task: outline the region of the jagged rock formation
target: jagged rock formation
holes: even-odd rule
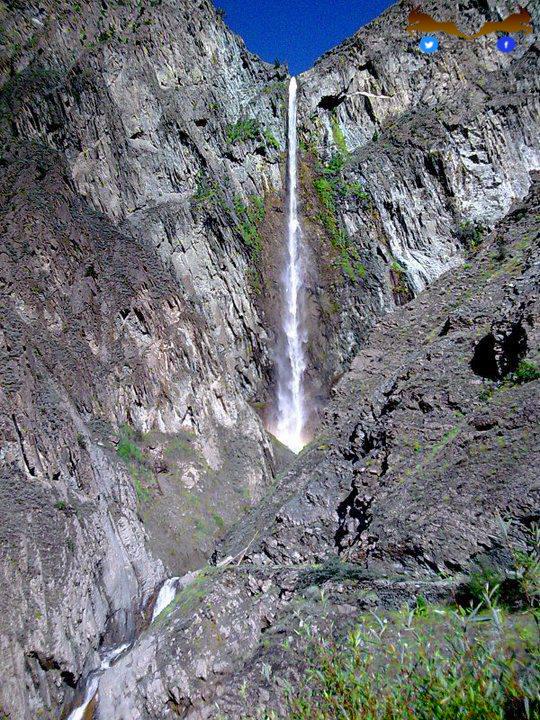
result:
[[[318,268],[312,273],[310,315],[313,394],[324,396],[326,387],[360,349],[364,333],[380,314],[394,310],[448,269],[459,264],[465,251],[462,228],[478,226],[489,228],[506,213],[514,200],[524,197],[530,184],[529,171],[540,167],[538,143],[539,91],[539,52],[534,36],[520,36],[518,48],[510,59],[495,48],[495,35],[471,44],[445,35],[435,56],[425,56],[417,51],[418,38],[405,33],[408,13],[417,3],[401,2],[324,57],[300,79],[300,110],[304,173],[304,229],[314,250],[312,261]],[[467,29],[478,29],[486,19],[510,14],[515,6],[491,0],[485,3],[466,2],[455,5],[439,2],[424,2],[423,11],[454,20]],[[539,23],[538,11],[531,2],[529,8]]]
[[[272,449],[248,400],[254,398],[269,364],[264,331],[252,300],[250,273],[254,260],[244,232],[252,199],[280,189],[279,150],[284,124],[279,99],[284,73],[251,57],[206,2],[132,4],[86,3],[43,2],[2,6],[3,38],[1,143],[2,149],[2,497],[2,641],[4,677],[0,707],[10,717],[35,717],[39,710],[57,718],[59,707],[70,702],[77,680],[96,663],[95,649],[134,634],[141,610],[161,579],[200,564],[212,552],[213,540],[262,494],[272,475]],[[242,124],[248,118],[260,122],[249,135]],[[153,557],[149,553],[141,518],[145,521]]]
[[[532,473],[536,450],[534,384],[509,382],[521,358],[537,359],[537,236],[538,189],[497,228],[466,271],[453,271],[366,336],[381,315],[402,305],[462,258],[510,208],[527,193],[538,158],[538,45],[527,39],[509,59],[497,55],[485,40],[470,46],[448,38],[437,57],[423,58],[402,31],[409,6],[401,3],[300,77],[303,211],[309,244],[311,361],[310,390],[318,409],[362,342],[362,351],[339,385],[315,441],[268,493],[277,466],[271,444],[249,402],[271,400],[283,226],[284,68],[267,65],[248,53],[206,0],[154,0],[148,3],[14,2],[2,6],[0,156],[1,454],[0,641],[3,677],[0,710],[9,720],[55,716],[68,710],[101,648],[140,635],[134,648],[102,678],[96,718],[213,717],[221,710],[237,717],[245,708],[243,681],[253,705],[279,705],[280,683],[266,679],[268,663],[279,676],[302,665],[279,648],[301,606],[316,624],[322,622],[315,584],[324,583],[331,599],[329,614],[351,619],[359,607],[399,604],[421,592],[428,598],[446,598],[476,555],[488,551],[504,561],[496,540],[495,510],[525,525],[538,513]],[[158,582],[203,564],[224,532],[265,493],[268,497],[227,536],[216,557],[235,561],[206,571],[180,593],[172,613],[144,631]],[[492,1],[462,5],[471,28],[496,10]],[[324,572],[314,577],[309,566],[322,562]],[[442,2],[425,8],[450,13]]]

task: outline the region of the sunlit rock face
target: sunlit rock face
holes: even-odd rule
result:
[[[309,364],[314,396],[337,373],[361,347],[364,331],[383,313],[396,309],[445,271],[462,263],[467,230],[477,226],[490,227],[530,188],[530,171],[540,167],[538,143],[538,54],[534,35],[520,35],[517,49],[508,55],[497,51],[495,34],[470,43],[452,36],[441,36],[438,53],[425,56],[418,48],[419,37],[405,33],[410,6],[399,2],[340,46],[323,56],[313,68],[299,77],[299,111],[300,175],[304,180],[303,192],[304,232],[313,250],[310,259],[314,265],[310,290],[311,339]],[[421,6],[435,17],[454,21],[466,32],[474,32],[488,19],[503,17],[516,10],[511,2],[461,3],[433,2]],[[338,158],[342,163],[333,200],[335,211],[325,209],[326,195],[318,184]],[[348,249],[332,226],[334,220],[349,239]],[[540,21],[535,3],[529,3],[534,25]]]
[[[259,418],[249,404],[266,386],[271,364],[266,332],[254,302],[258,267],[241,231],[254,197],[262,201],[281,190],[279,160],[284,141],[285,73],[254,58],[220,20],[209,3],[154,3],[142,8],[86,3],[81,13],[53,1],[2,9],[2,24],[21,42],[4,47],[1,132],[2,274],[2,497],[2,649],[4,681],[0,693],[0,709],[13,718],[56,717],[69,703],[80,675],[96,665],[98,646],[133,637],[145,621],[142,610],[162,578],[198,567],[211,554],[215,539],[264,492],[273,475],[272,450]],[[244,132],[248,119],[256,130]]]

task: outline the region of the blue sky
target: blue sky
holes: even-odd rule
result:
[[[288,63],[291,74],[297,74],[311,67],[317,58],[355,32],[358,28],[371,20],[392,4],[393,0],[214,0],[216,6],[225,9],[225,21],[232,29],[243,37],[248,48],[271,63],[277,58]]]

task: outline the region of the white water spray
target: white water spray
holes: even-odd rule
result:
[[[156,599],[153,611],[151,622],[155,620],[166,607],[168,607],[175,597],[178,583],[180,579],[179,577],[168,578],[163,584]]]
[[[286,358],[278,358],[278,420],[276,434],[278,439],[297,453],[305,445],[304,428],[306,419],[303,377],[306,366],[304,350],[304,339],[301,327],[300,305],[303,288],[303,275],[301,254],[302,234],[298,215],[297,184],[297,85],[296,78],[292,77],[289,87],[288,130],[288,211],[287,256],[285,271],[283,275],[284,305],[283,329],[286,339]]]

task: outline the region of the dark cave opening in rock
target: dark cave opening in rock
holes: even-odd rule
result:
[[[470,363],[471,368],[475,374],[486,379],[497,380],[499,376],[495,352],[495,338],[491,332],[478,342],[475,348],[473,357]]]
[[[510,330],[499,339],[492,333],[487,334],[477,343],[470,364],[471,368],[476,375],[491,380],[499,380],[517,369],[519,362],[525,355],[527,351],[527,334],[520,322],[511,324]]]

